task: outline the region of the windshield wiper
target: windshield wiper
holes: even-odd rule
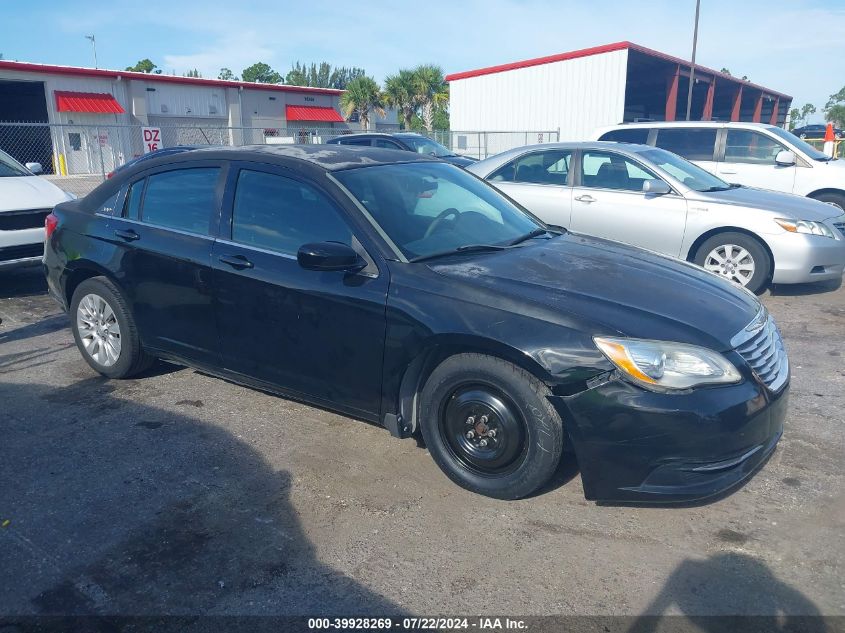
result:
[[[517,238],[508,243],[509,246],[513,246],[539,236],[550,233],[554,235],[559,235],[560,233],[547,229],[541,228],[537,228],[528,233]]]
[[[468,244],[453,249],[441,251],[408,259],[409,263],[413,263],[433,259],[461,253],[483,251],[494,251],[505,250],[511,246],[487,244]]]
[[[738,185],[730,185],[725,187],[721,186],[716,186],[708,187],[700,192],[713,192],[724,191],[740,186]]]

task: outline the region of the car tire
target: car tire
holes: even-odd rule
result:
[[[533,493],[550,479],[559,465],[563,446],[563,425],[560,417],[548,400],[550,392],[547,386],[531,374],[505,360],[481,354],[467,353],[450,357],[437,366],[426,381],[420,397],[420,419],[423,438],[434,460],[452,481],[473,492],[499,499],[518,499]]]
[[[694,263],[737,284],[742,285],[751,292],[758,293],[763,291],[771,279],[772,267],[770,258],[766,250],[758,240],[746,234],[734,232],[724,232],[710,237],[696,251]],[[753,270],[748,270],[749,262]],[[723,262],[719,261],[720,255]]]
[[[154,362],[154,358],[143,351],[134,317],[119,289],[106,277],[94,277],[81,282],[73,294],[69,312],[74,339],[84,359],[97,372],[110,378],[126,378],[145,370]]]
[[[823,193],[813,196],[813,198],[819,201],[835,205],[839,207],[845,213],[845,194],[832,192],[828,193]]]

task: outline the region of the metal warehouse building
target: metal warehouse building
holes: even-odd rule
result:
[[[450,124],[452,129],[471,131],[482,130],[560,130],[560,140],[585,140],[599,126],[644,120],[670,121],[685,118],[691,70],[689,62],[628,42],[617,43],[454,74],[445,77],[450,85]],[[696,64],[693,85],[691,119],[698,120],[754,121],[783,125],[792,100],[790,96]]]
[[[358,124],[346,122],[338,110],[341,90],[252,83],[6,61],[0,60],[0,122],[26,123],[39,125],[0,125],[0,147],[22,162],[40,161],[46,171],[65,174],[105,173],[144,151],[141,126],[159,127],[162,147],[180,144],[223,144],[303,142],[302,135],[314,142],[318,130],[359,128]]]

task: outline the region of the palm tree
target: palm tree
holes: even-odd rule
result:
[[[421,109],[421,116],[426,130],[431,132],[433,128],[434,113],[436,108],[448,105],[449,96],[448,87],[441,68],[435,65],[426,64],[418,67],[413,71],[416,100]]]
[[[415,76],[413,71],[404,69],[399,71],[397,75],[390,75],[385,78],[385,88],[384,93],[386,104],[398,108],[404,121],[404,130],[411,130],[412,119],[417,110],[417,103],[415,93]]]
[[[363,129],[369,130],[370,116],[371,110],[383,118],[385,114],[384,107],[384,96],[375,80],[366,76],[353,78],[347,85],[345,91],[340,97],[340,106],[347,120],[355,111],[358,115],[359,121]]]

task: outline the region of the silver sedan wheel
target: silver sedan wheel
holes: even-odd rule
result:
[[[752,255],[743,247],[732,244],[725,244],[717,247],[708,253],[702,266],[709,271],[721,275],[742,286],[746,286],[754,276],[756,268]]]
[[[118,360],[121,352],[121,331],[114,312],[110,305],[101,296],[92,293],[83,297],[78,306],[76,318],[79,337],[87,354],[98,364],[105,367],[113,366]]]

